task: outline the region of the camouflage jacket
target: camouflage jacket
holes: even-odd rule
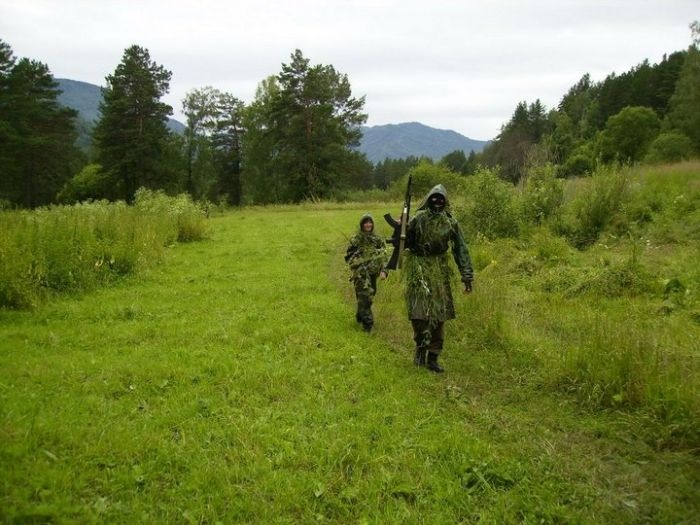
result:
[[[419,208],[419,212],[409,223],[406,245],[411,254],[405,259],[404,277],[406,284],[406,298],[409,318],[427,320],[433,322],[444,321],[455,317],[454,303],[450,283],[450,269],[447,252],[451,249],[453,257],[463,282],[471,281],[473,277],[473,270],[466,242],[457,221],[449,214],[449,203],[443,186],[439,184],[429,192],[423,204]],[[445,196],[446,208],[438,212],[429,209],[426,204],[430,196],[437,192]]]
[[[372,216],[364,215],[360,222],[360,230],[351,238],[346,252],[345,259],[354,275],[363,274],[376,277],[385,267],[387,260],[386,242],[383,238],[373,232],[368,232],[362,231],[362,221]]]

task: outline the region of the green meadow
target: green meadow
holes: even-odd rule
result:
[[[400,273],[381,283],[375,302],[375,331],[366,335],[354,320],[354,295],[342,257],[362,213],[373,212],[379,232],[390,234],[380,215],[399,212],[399,202],[256,207],[211,212],[202,231],[196,226],[152,230],[160,249],[138,251],[124,272],[105,238],[143,248],[147,241],[133,234],[104,233],[95,241],[66,236],[61,245],[92,272],[74,290],[64,291],[80,272],[68,270],[48,292],[50,257],[30,263],[12,279],[27,284],[37,273],[38,290],[24,295],[5,283],[5,306],[0,312],[0,522],[16,523],[695,523],[700,513],[700,296],[700,168],[694,164],[633,172],[623,191],[594,179],[567,182],[561,214],[519,225],[517,233],[506,236],[473,235],[480,216],[469,206],[474,194],[456,192],[455,209],[468,235],[476,276],[473,294],[457,296],[457,319],[447,324],[442,376],[414,366],[410,323],[406,318]],[[5,231],[3,269],[33,256],[24,249],[40,226],[35,218],[19,243]],[[142,205],[133,230],[142,232],[166,213],[158,198],[153,221],[137,222],[153,207]],[[20,229],[17,212],[5,212],[3,223]],[[626,194],[602,224],[603,207]],[[54,210],[73,225],[74,208]],[[67,246],[95,246],[90,255]],[[110,264],[107,277],[94,277]]]

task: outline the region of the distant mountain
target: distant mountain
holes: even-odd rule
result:
[[[488,142],[470,139],[454,131],[436,129],[416,122],[382,125],[362,128],[363,134],[358,150],[364,153],[370,161],[376,164],[388,158],[396,159],[425,156],[437,160],[454,151],[461,150],[468,155],[470,151],[481,152]],[[56,79],[62,92],[58,97],[58,101],[61,105],[75,109],[79,114],[78,128],[80,132],[79,144],[86,147],[90,142],[89,135],[93,125],[100,118],[99,105],[102,100],[101,87],[93,84],[67,79]],[[169,119],[168,126],[172,132],[183,133],[185,126],[175,119]]]
[[[84,121],[88,130],[100,118],[99,105],[102,100],[102,87],[84,82],[66,79],[56,79],[59,85],[58,87],[62,92],[57,99],[60,105],[72,108],[78,111],[80,120]],[[171,118],[168,122],[168,128],[175,133],[182,133],[186,127],[180,122]]]
[[[454,151],[461,150],[468,155],[472,150],[477,153],[482,151],[488,142],[468,138],[454,131],[436,129],[417,122],[383,125],[362,128],[363,136],[358,149],[366,155],[369,160],[376,164],[388,158],[399,159],[411,156],[418,157],[424,156],[437,160]]]

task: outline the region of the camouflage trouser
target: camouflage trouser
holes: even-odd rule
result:
[[[358,279],[354,281],[357,304],[356,321],[362,323],[365,328],[369,328],[373,326],[373,316],[371,308],[376,290],[376,284],[377,276],[372,276],[368,279]]]
[[[429,321],[420,319],[411,319],[414,335],[414,340],[418,349],[422,349],[438,355],[442,351],[444,340],[444,322],[437,322],[437,324],[431,324]]]

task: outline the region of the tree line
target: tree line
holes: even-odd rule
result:
[[[700,155],[700,22],[691,23],[692,43],[686,51],[675,52],[652,65],[645,61],[621,75],[611,74],[597,84],[586,74],[563,96],[557,108],[548,111],[539,100],[529,104],[525,101],[518,104],[509,122],[504,125],[495,140],[490,143],[481,155],[480,160],[486,166],[499,167],[502,178],[515,182],[523,178],[530,166],[545,163],[554,165],[560,177],[578,176],[593,172],[601,163],[672,162]]]
[[[106,77],[99,119],[92,130],[92,147],[86,151],[77,147],[77,112],[57,104],[58,86],[47,65],[29,58],[16,59],[9,44],[0,39],[0,207],[28,207],[100,199],[132,201],[140,186],[173,194],[186,192],[195,199],[237,205],[248,203],[298,202],[309,199],[338,198],[353,190],[385,189],[420,162],[433,163],[429,158],[387,159],[374,165],[357,149],[365,120],[364,97],[353,97],[349,78],[330,65],[314,65],[297,49],[279,71],[260,82],[253,101],[247,105],[233,94],[208,86],[191,90],[181,102],[187,125],[183,134],[173,133],[165,126],[174,109],[160,100],[168,91],[172,73],[151,59],[148,50],[136,45],[127,48],[114,72]],[[562,177],[585,175],[604,162],[676,161],[700,154],[700,23],[691,23],[692,43],[686,51],[674,52],[653,66],[646,61],[627,72],[595,83],[587,73],[563,97],[557,108],[548,111],[540,102],[520,102],[500,133],[481,153],[454,151],[437,162],[460,176],[473,174],[479,165],[493,168],[504,179],[517,184],[533,165],[551,164]]]

